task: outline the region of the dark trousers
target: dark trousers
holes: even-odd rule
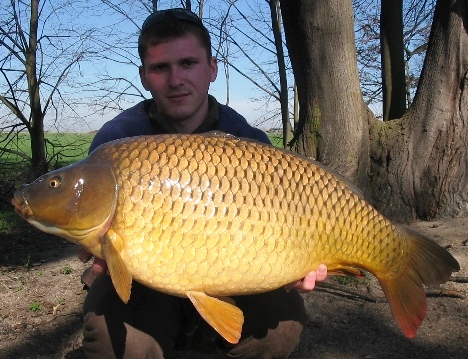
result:
[[[83,348],[88,358],[169,358],[174,351],[183,349],[214,353],[218,352],[222,358],[287,358],[298,343],[306,318],[302,296],[294,290],[287,292],[284,288],[263,294],[233,297],[237,305],[244,313],[245,321],[243,326],[241,339],[238,344],[232,345],[223,340],[199,315],[188,299],[171,296],[152,290],[133,281],[131,297],[127,305],[118,298],[109,276],[101,276],[96,279],[91,286],[84,304]]]

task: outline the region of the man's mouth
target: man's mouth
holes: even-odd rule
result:
[[[176,94],[171,94],[166,97],[170,100],[178,100],[183,99],[189,96],[189,93],[178,93]]]

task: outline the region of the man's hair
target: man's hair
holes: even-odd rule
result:
[[[171,9],[157,12],[149,16],[142,27],[138,41],[138,51],[140,59],[142,63],[147,51],[148,47],[152,46],[182,37],[190,34],[195,36],[206,50],[208,59],[212,58],[211,43],[210,35],[208,31],[203,25],[198,17],[187,10],[180,9]],[[192,20],[191,13],[197,18]],[[183,16],[178,13],[182,11]],[[156,21],[151,21],[154,20],[156,15]],[[189,14],[188,18],[186,14]],[[177,10],[179,11],[174,13]]]

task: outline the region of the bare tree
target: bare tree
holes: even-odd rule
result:
[[[287,148],[287,144],[292,140],[292,128],[289,113],[289,90],[288,86],[286,62],[285,60],[282,36],[282,32],[281,17],[279,9],[279,0],[268,0],[271,16],[271,21],[278,66],[279,80],[279,101],[281,110],[281,114],[283,131],[283,147]]]
[[[252,104],[263,111],[257,124],[261,125],[268,123],[270,127],[282,128],[282,137],[284,147],[291,138],[292,128],[290,119],[294,101],[293,87],[287,84],[292,78],[291,68],[285,47],[278,1],[274,0],[263,0],[254,2],[228,1],[226,10],[217,10],[220,14],[218,18],[209,18],[208,21],[216,42],[215,47],[216,53],[225,70],[228,79],[232,70],[250,82],[256,94],[256,98],[251,98]]]
[[[65,27],[59,18],[59,12],[63,17],[71,9],[76,12],[78,7],[73,8],[69,2],[53,2],[32,0],[28,3],[17,0],[10,0],[8,5],[1,6],[2,18],[0,25],[0,48],[3,54],[0,64],[0,71],[3,78],[0,93],[0,100],[7,110],[2,122],[2,131],[10,132],[10,140],[14,133],[26,130],[30,135],[31,156],[30,160],[33,175],[37,176],[48,170],[44,133],[44,124],[47,116],[51,117],[51,127],[59,120],[63,112],[76,113],[71,101],[67,102],[66,93],[62,90],[70,73],[78,66],[86,51],[84,43],[82,39],[86,37],[84,32],[79,33],[71,27]]]
[[[403,37],[404,51],[394,46],[393,56],[398,56],[397,60],[391,62],[387,61],[390,69],[396,62],[400,64],[398,85],[393,80],[390,93],[396,90],[399,100],[398,108],[405,109],[411,105],[421,71],[429,36],[435,2],[434,0],[419,1],[415,0],[406,0],[402,2],[402,13],[386,17],[388,20],[386,25],[391,33],[396,32],[394,17],[402,18],[403,30],[400,26],[398,38]],[[382,37],[388,38],[385,31],[380,29],[381,17],[381,5],[385,3],[375,0],[354,0],[353,5],[355,16],[356,42],[359,71],[361,83],[361,90],[366,103],[373,109],[376,117],[384,119],[384,108],[389,108],[383,104],[385,96],[382,92],[386,86],[382,75],[389,71],[382,68],[383,58],[390,60],[390,54],[386,51],[381,51]],[[402,85],[401,75],[402,57],[405,76],[404,85]],[[397,35],[390,35],[393,44],[397,42]],[[403,92],[405,92],[406,100],[406,106],[402,105]],[[391,115],[390,118],[399,118],[405,110],[397,115]],[[399,3],[390,1],[391,7]],[[384,49],[389,50],[384,41]],[[400,90],[402,86],[405,86],[405,91]],[[397,44],[401,44],[400,39]]]

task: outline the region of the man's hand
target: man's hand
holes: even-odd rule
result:
[[[91,273],[95,276],[99,276],[107,273],[107,264],[104,260],[99,258],[95,258],[91,268]],[[80,248],[78,255],[78,258],[84,263],[88,262],[93,256],[90,252],[83,248]]]
[[[327,276],[327,268],[325,264],[320,264],[315,271],[310,272],[301,280],[297,282],[292,283],[284,287],[288,290],[295,289],[300,292],[303,293],[309,292],[315,288],[316,282],[320,282],[325,280]]]

